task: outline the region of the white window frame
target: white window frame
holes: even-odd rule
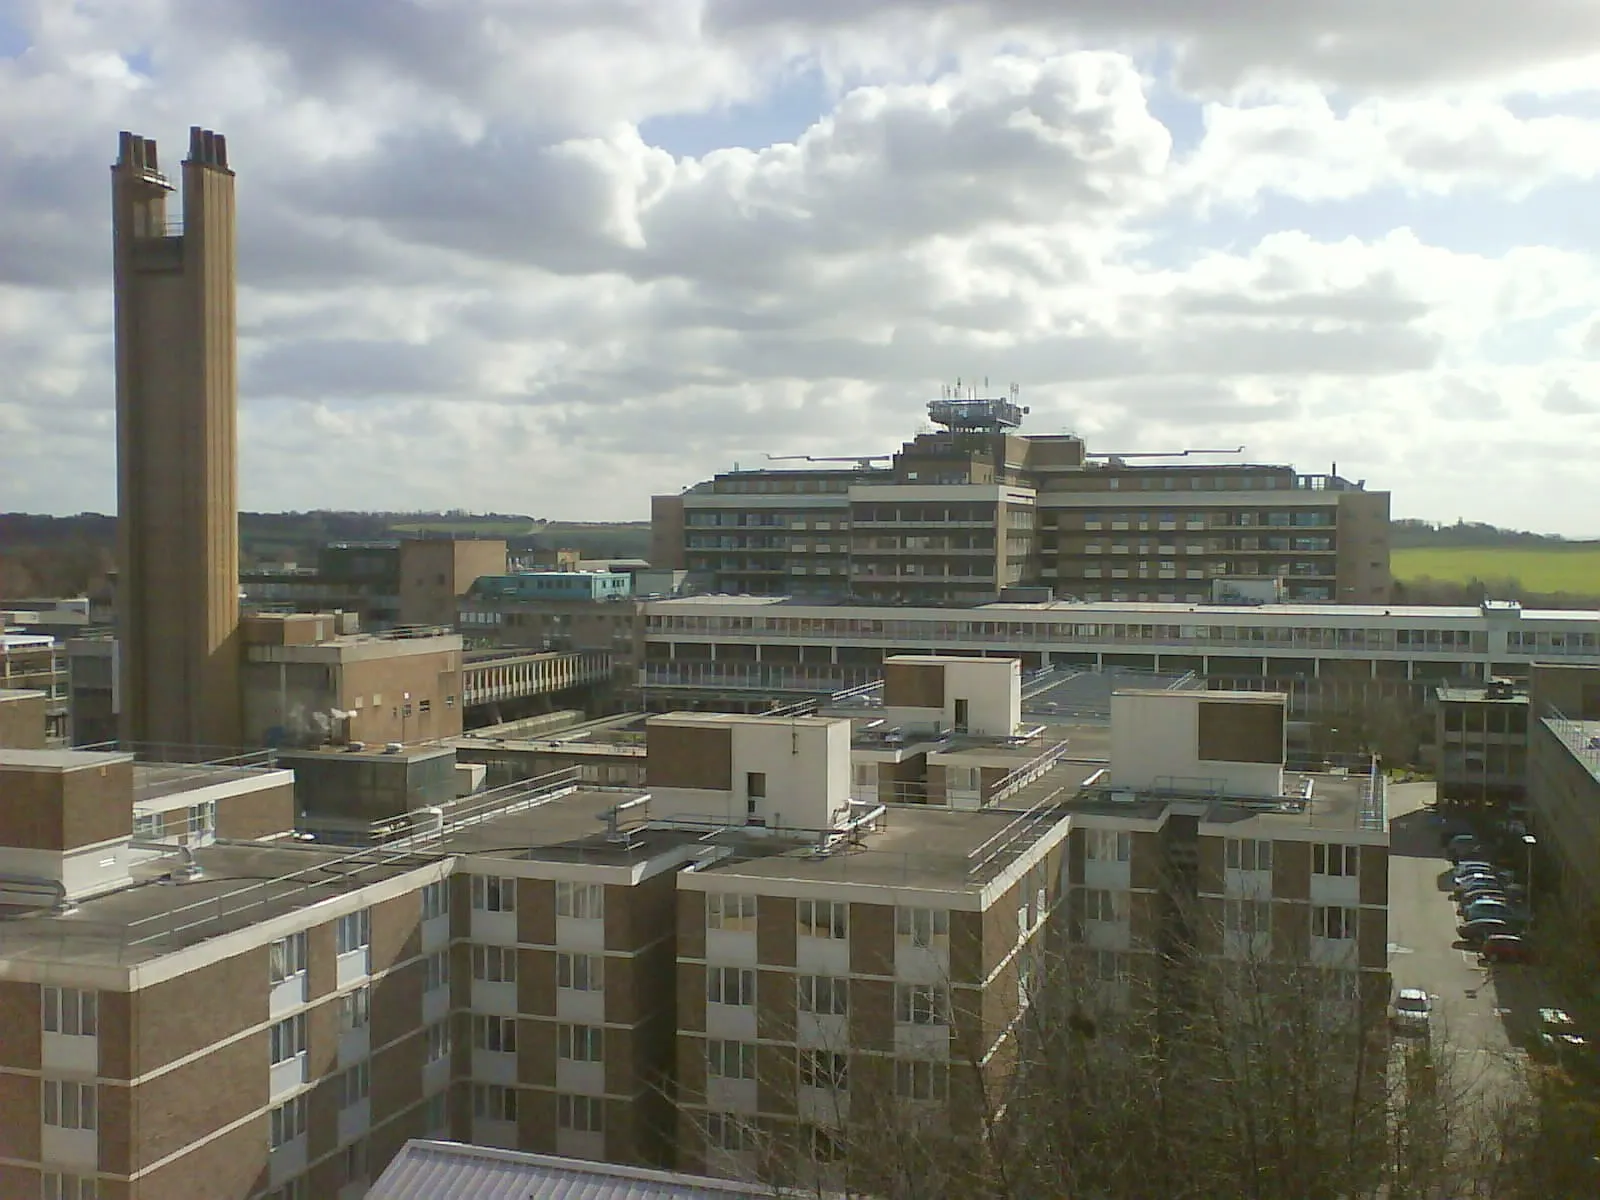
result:
[[[475,1050],[498,1053],[516,1053],[517,1041],[517,1018],[476,1014],[472,1018],[472,1045]]]
[[[566,881],[556,881],[556,912],[558,917],[582,920],[603,920],[605,911],[605,889],[601,883],[577,883]]]
[[[754,1043],[730,1040],[708,1039],[706,1043],[707,1067],[707,1077],[738,1079],[756,1079],[756,1047]]]
[[[947,989],[941,984],[897,983],[895,987],[895,1015],[897,1023],[924,1026],[947,1026],[949,1022],[949,999]]]
[[[287,1061],[305,1052],[307,1048],[307,1025],[306,1014],[302,1012],[276,1022],[269,1029],[269,1065],[275,1065]]]
[[[41,1119],[44,1126],[73,1130],[95,1131],[98,1127],[98,1088],[96,1083],[45,1078],[41,1082]]]
[[[474,944],[471,953],[474,981],[517,983],[517,950],[513,947],[488,946]]]
[[[749,968],[712,966],[706,969],[707,1003],[717,1003],[743,1007],[753,1006],[755,1002],[756,976],[754,970]]]
[[[604,988],[604,955],[556,952],[556,972],[558,989],[582,992],[601,992]]]
[[[798,1011],[824,1015],[848,1016],[849,1006],[849,981],[847,977],[815,975],[798,975],[797,979]]]
[[[757,920],[757,898],[754,894],[706,892],[706,926],[708,930],[718,930],[728,932],[755,932]]]
[[[898,907],[896,911],[896,924],[897,936],[920,948],[930,949],[937,945],[940,939],[949,939],[949,911],[944,909],[913,907]]]
[[[558,1028],[557,1047],[557,1058],[569,1061],[598,1063],[604,1061],[604,1029],[599,1026],[576,1024],[559,1024]]]
[[[340,917],[335,921],[336,954],[343,954],[369,948],[371,943],[371,910],[367,907]]]
[[[815,900],[807,899],[796,902],[798,936],[832,940],[849,940],[849,904],[843,901]]]
[[[269,982],[275,984],[286,981],[304,973],[308,962],[307,935],[305,931],[299,931],[273,942],[269,948]]]
[[[41,1025],[44,1032],[67,1036],[97,1036],[98,1020],[98,993],[93,990],[64,987],[45,986],[41,990]]]
[[[512,913],[516,912],[516,889],[517,881],[515,877],[491,876],[473,874],[470,880],[471,906],[474,911]]]

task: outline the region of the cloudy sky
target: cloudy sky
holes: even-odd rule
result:
[[[882,453],[922,428],[925,402],[955,378],[1020,384],[1033,432],[1077,431],[1106,451],[1245,445],[1247,458],[1340,472],[1393,491],[1395,515],[1474,520],[1600,537],[1600,4],[1593,0],[971,0],[0,0],[0,509],[63,512],[114,507],[108,173],[120,128],[156,138],[171,170],[194,123],[224,131],[239,182],[242,497],[246,508],[470,508],[574,519],[644,518],[650,495],[771,454]]]

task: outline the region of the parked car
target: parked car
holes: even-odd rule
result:
[[[1479,917],[1465,921],[1458,925],[1457,932],[1461,939],[1472,945],[1480,945],[1489,936],[1515,934],[1516,930],[1505,920],[1491,917]]]
[[[1415,988],[1400,988],[1391,1006],[1391,1023],[1396,1032],[1428,1037],[1431,1029],[1432,1001],[1426,990]]]
[[[1491,934],[1483,939],[1479,954],[1486,962],[1508,964],[1525,964],[1533,961],[1533,953],[1530,945],[1523,937],[1513,934]]]

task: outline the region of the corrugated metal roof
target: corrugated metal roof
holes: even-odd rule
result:
[[[740,1200],[749,1196],[773,1196],[770,1188],[745,1183],[455,1143],[412,1139],[400,1150],[367,1194],[369,1200],[642,1200]]]

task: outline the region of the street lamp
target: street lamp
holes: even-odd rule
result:
[[[1537,838],[1530,833],[1523,835],[1522,839],[1526,852],[1526,861],[1525,882],[1530,913],[1533,905],[1533,861],[1534,849],[1537,844]]]

